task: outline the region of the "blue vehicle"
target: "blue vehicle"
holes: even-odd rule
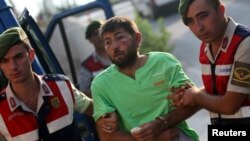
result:
[[[10,27],[17,26],[21,26],[26,32],[35,51],[37,56],[35,61],[33,62],[32,67],[35,72],[39,74],[48,74],[52,73],[63,74],[69,76],[77,88],[78,82],[77,78],[79,65],[82,60],[88,57],[88,55],[94,50],[88,46],[92,46],[85,40],[84,34],[86,25],[92,20],[104,20],[114,16],[110,3],[106,0],[97,0],[93,2],[71,9],[62,12],[56,15],[54,15],[44,34],[40,29],[37,24],[34,20],[30,15],[28,10],[24,8],[24,10],[20,17],[15,17],[11,8],[11,6],[8,0],[0,0],[0,34],[6,29]],[[97,134],[95,130],[94,120],[86,115],[82,114],[75,113],[75,118],[77,122],[80,132],[81,130],[83,141],[99,141]],[[2,74],[0,70],[0,90],[6,87],[7,81],[3,74]],[[77,37],[81,37],[78,40]]]

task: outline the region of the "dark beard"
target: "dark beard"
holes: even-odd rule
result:
[[[112,62],[115,64],[120,68],[122,69],[133,65],[135,63],[137,55],[137,52],[130,50],[130,52],[128,52],[128,53],[125,57],[123,61],[119,62]]]
[[[129,45],[127,54],[126,55],[123,60],[118,61],[114,60],[111,60],[113,64],[117,65],[118,67],[122,69],[133,65],[135,63],[137,56],[138,51],[137,48],[136,44],[137,44],[135,40],[132,40],[131,44]]]

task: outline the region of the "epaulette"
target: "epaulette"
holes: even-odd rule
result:
[[[250,28],[244,25],[239,24],[236,29],[235,32],[235,34],[237,34],[243,37],[244,38],[248,37],[249,35],[250,37]]]
[[[45,81],[57,81],[64,80],[68,80],[70,79],[66,76],[61,74],[47,74],[42,77]]]
[[[6,93],[5,92],[1,92],[0,95],[0,101],[4,100],[6,97]]]

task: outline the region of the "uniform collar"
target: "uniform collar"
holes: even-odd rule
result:
[[[225,33],[223,39],[222,43],[221,44],[220,50],[224,52],[226,52],[230,44],[232,39],[237,26],[238,26],[238,22],[237,24],[235,21],[234,22],[232,18],[228,17],[229,22]]]
[[[239,23],[237,23],[230,17],[228,17],[229,22],[228,23],[227,28],[224,34],[223,40],[222,42],[219,50],[223,52],[226,52],[230,44],[233,37],[235,31],[238,24]],[[206,53],[210,60],[214,60],[212,58],[211,52],[209,50],[210,43],[206,43],[205,46],[206,46],[204,52]],[[218,52],[217,54],[219,54]]]
[[[19,99],[18,98],[13,91],[10,85],[10,83],[9,83],[6,89],[6,95],[8,102],[9,108],[10,106],[11,111],[13,111],[20,106],[21,106],[23,107],[23,110],[24,109],[28,107],[24,107],[23,106],[26,105]],[[44,100],[41,100],[43,96],[53,96],[53,94],[51,90],[47,84],[42,78],[42,77],[34,73],[34,75],[37,79],[39,83],[40,87],[39,98],[38,102],[38,107],[40,107],[39,105],[42,105],[43,101]]]

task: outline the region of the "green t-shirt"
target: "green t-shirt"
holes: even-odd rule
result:
[[[164,115],[174,109],[173,108],[170,102],[166,97],[170,94],[169,89],[173,87],[179,87],[185,83],[186,81],[191,82],[190,80],[184,72],[181,65],[177,59],[172,55],[168,53],[152,52],[148,53],[149,57],[145,65],[138,69],[135,73],[135,79],[131,78],[117,70],[117,66],[112,65],[107,69],[100,74],[93,80],[91,88],[94,104],[94,116],[93,114],[95,120],[99,119],[103,114],[115,111],[119,114],[120,127],[129,133],[131,129],[147,122],[153,121],[156,117]],[[196,140],[198,140],[198,136],[195,131],[189,128],[186,122],[182,122],[178,127],[187,135]]]

